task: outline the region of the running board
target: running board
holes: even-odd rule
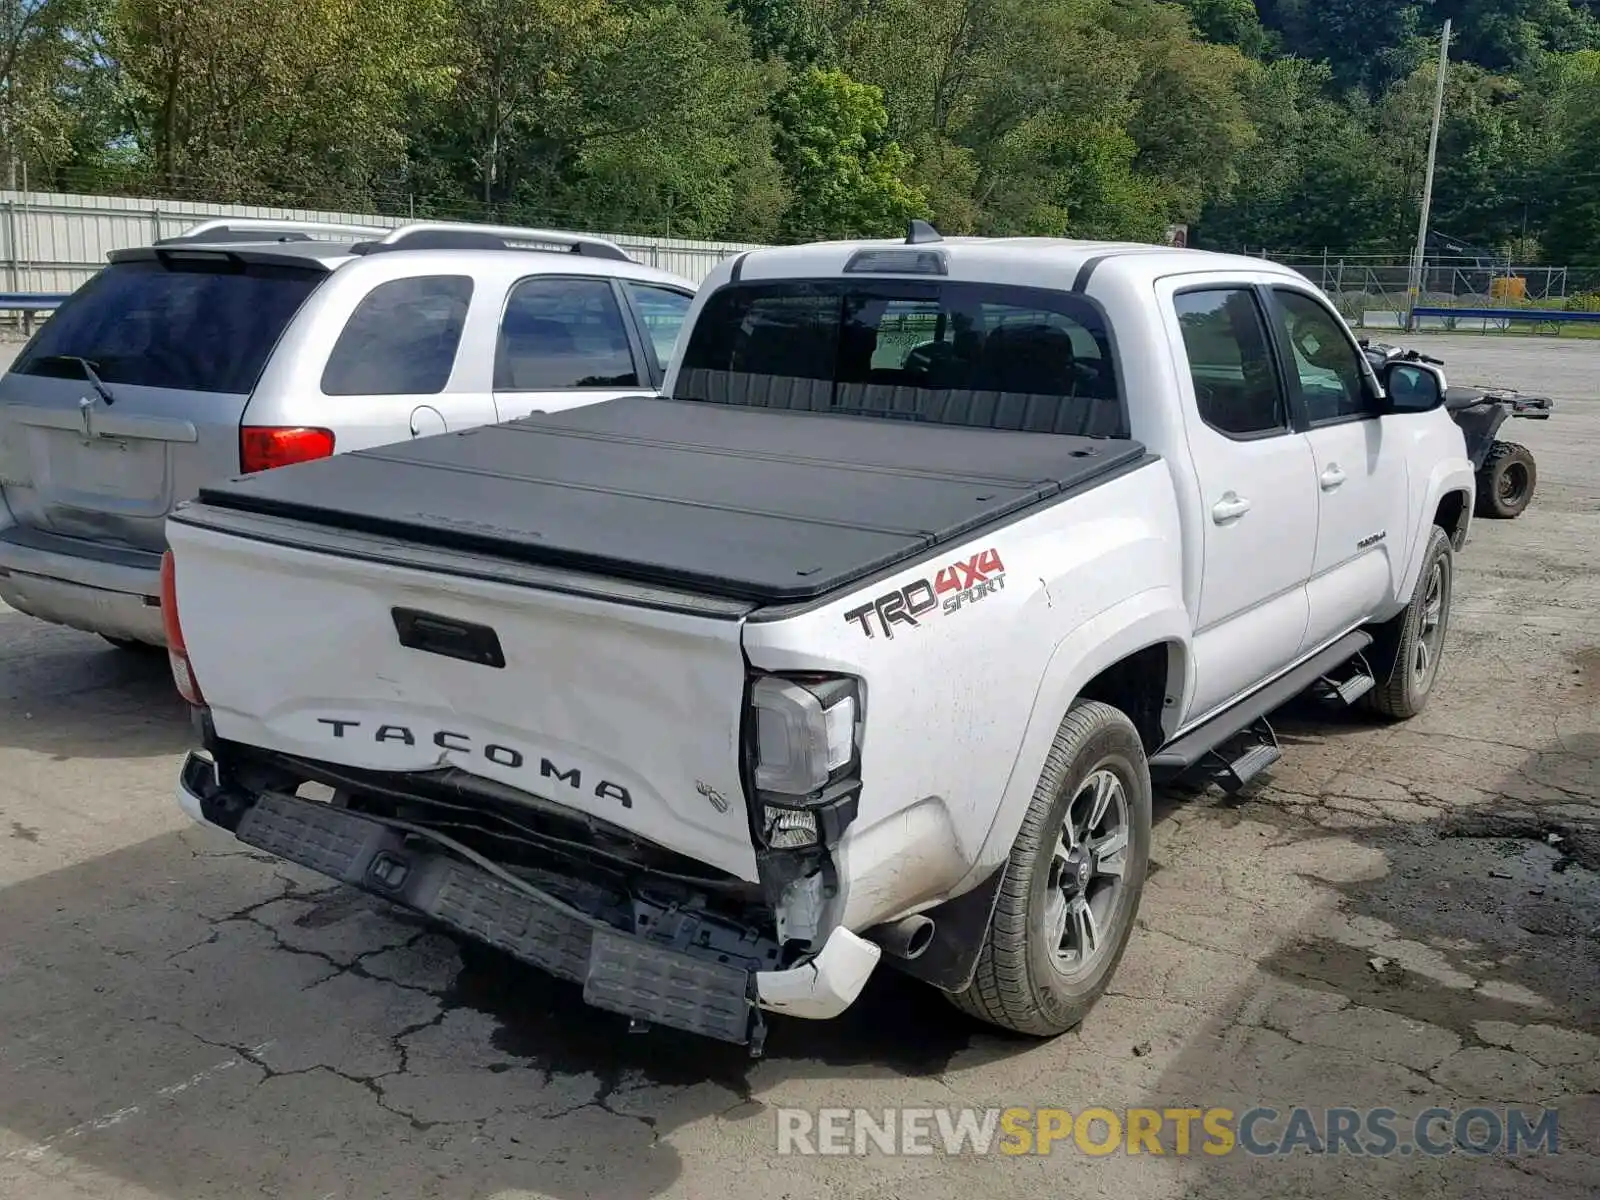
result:
[[[1159,780],[1170,780],[1189,772],[1226,743],[1252,727],[1370,647],[1374,641],[1369,633],[1357,629],[1293,669],[1172,742],[1150,758],[1151,775]]]
[[[1258,776],[1284,757],[1278,740],[1269,722],[1263,718],[1208,756],[1201,767],[1212,782],[1216,783],[1227,794],[1236,795]]]
[[[1376,688],[1377,682],[1375,674],[1364,654],[1358,654],[1346,664],[1347,670],[1342,675],[1330,673],[1321,680],[1319,689],[1328,701],[1351,706]]]

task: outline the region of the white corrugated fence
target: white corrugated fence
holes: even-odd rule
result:
[[[217,217],[300,220],[363,224],[394,227],[407,219],[348,212],[331,212],[148,199],[0,190],[0,259],[6,274],[0,285],[7,292],[72,292],[105,264],[108,251],[149,244],[158,238],[174,236],[201,220]],[[711,242],[578,230],[612,239],[638,261],[669,271],[698,283],[723,259],[751,247],[747,244]]]

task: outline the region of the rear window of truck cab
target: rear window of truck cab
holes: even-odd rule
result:
[[[145,386],[198,392],[243,395],[251,392],[287,324],[326,275],[322,270],[243,262],[222,254],[204,258],[136,259],[110,264],[73,295],[44,324],[12,370],[23,375],[84,379],[81,358],[109,385]]]
[[[1051,290],[974,282],[878,280],[791,280],[728,285],[710,296],[690,330],[673,398],[750,407],[769,407],[1003,430],[1111,437],[1130,436],[1109,333],[1099,309],[1083,297]]]

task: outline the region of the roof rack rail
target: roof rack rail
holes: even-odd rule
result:
[[[268,240],[295,241],[310,241],[314,233],[362,237],[383,236],[389,233],[391,227],[347,223],[223,217],[205,220],[192,226],[179,235],[157,240],[156,245],[169,245],[203,242],[219,243],[249,241]]]
[[[400,250],[443,249],[540,249],[560,247],[571,253],[623,262],[635,261],[616,244],[599,236],[556,230],[446,222],[412,222],[386,232],[380,240],[355,247],[358,253],[367,254]],[[521,247],[511,243],[533,243]]]

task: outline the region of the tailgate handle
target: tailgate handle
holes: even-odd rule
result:
[[[400,644],[407,648],[495,668],[505,668],[504,654],[496,632],[492,627],[465,622],[417,610],[397,607],[391,610]]]

